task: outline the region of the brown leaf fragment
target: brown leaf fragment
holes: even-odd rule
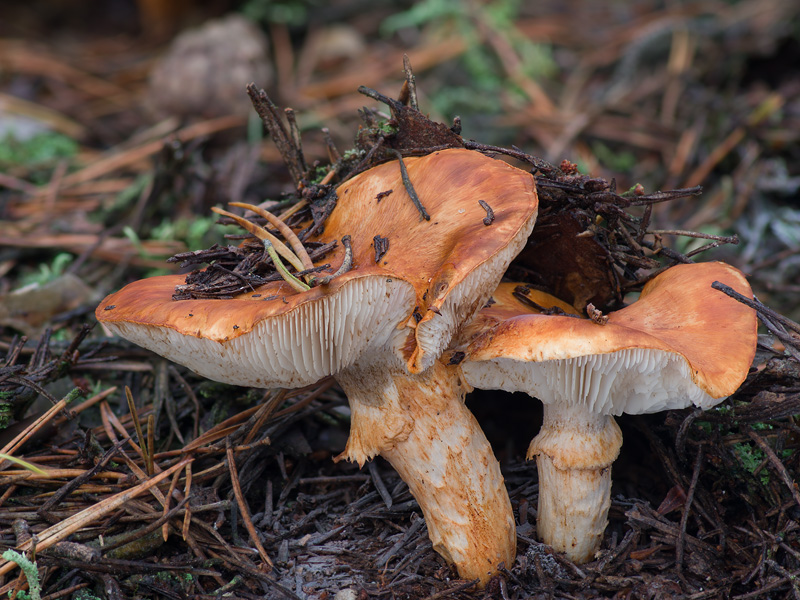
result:
[[[455,351],[451,356],[448,362],[449,365],[457,365],[461,363],[465,358],[465,353],[461,351]]]
[[[375,262],[379,263],[380,261],[388,251],[389,247],[389,239],[376,235],[373,239],[373,243],[375,251]]]

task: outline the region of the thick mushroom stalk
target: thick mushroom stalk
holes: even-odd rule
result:
[[[594,413],[581,407],[564,407],[546,404],[544,408],[544,421],[539,433],[530,443],[527,459],[536,457],[539,480],[539,490],[537,531],[540,539],[578,564],[590,561],[599,547],[606,527],[610,505],[611,465],[618,456],[622,443],[622,434],[613,417]]]
[[[338,374],[336,378],[347,394],[352,412],[351,433],[345,452],[337,459],[347,459],[361,464],[380,454],[398,471],[422,509],[434,549],[449,563],[457,565],[460,577],[467,579],[479,579],[483,585],[497,572],[498,565],[512,566],[515,557],[516,537],[512,510],[498,463],[486,438],[474,417],[464,404],[465,386],[456,370],[437,362],[420,375],[409,375],[399,366],[359,365]]]

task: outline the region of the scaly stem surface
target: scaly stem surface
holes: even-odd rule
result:
[[[515,557],[516,539],[512,510],[499,466],[490,446],[474,417],[464,405],[465,386],[455,370],[438,362],[420,375],[409,375],[400,366],[388,366],[375,362],[351,367],[335,377],[348,395],[352,413],[351,431],[346,450],[340,457],[362,464],[379,454],[389,461],[406,483],[422,509],[434,549],[458,569],[459,575],[465,579],[479,579],[482,586],[496,573],[498,565],[512,566]]]

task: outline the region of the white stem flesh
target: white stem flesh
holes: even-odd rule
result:
[[[351,432],[345,452],[340,457],[362,464],[377,455],[382,455],[392,465],[407,484],[422,509],[434,549],[449,563],[454,564],[463,579],[479,579],[482,586],[496,573],[499,564],[512,567],[516,552],[516,537],[512,510],[499,465],[488,442],[474,417],[464,405],[465,385],[455,370],[438,362],[420,375],[409,375],[401,368],[375,364],[349,369],[336,376],[348,397],[352,413]]]
[[[611,416],[595,414],[584,408],[545,404],[544,409],[544,421],[541,431],[533,440],[529,449],[528,458],[536,456],[539,479],[539,496],[537,530],[540,539],[578,564],[592,561],[599,549],[606,526],[610,503],[611,465],[618,455],[622,442],[621,431]]]

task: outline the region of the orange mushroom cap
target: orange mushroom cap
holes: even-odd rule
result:
[[[545,380],[559,381],[557,395],[571,396],[569,403],[586,402],[596,413],[617,415],[624,412],[636,414],[694,405],[707,408],[734,392],[745,379],[755,354],[757,335],[756,312],[710,286],[717,280],[745,295],[753,295],[743,273],[729,265],[717,262],[673,266],[645,285],[638,301],[609,315],[607,323],[602,325],[591,320],[541,314],[509,295],[496,294],[494,298],[504,300],[480,311],[478,319],[493,320],[498,324],[475,336],[467,348],[462,369],[468,382],[477,388],[527,392],[547,403],[557,401]],[[589,365],[597,374],[572,381],[565,378],[564,372],[548,374],[545,369],[565,364],[572,360],[575,371]],[[610,373],[615,375],[603,383],[600,376]]]
[[[349,234],[353,241],[353,269],[326,284],[298,294],[282,281],[270,283],[231,299],[171,300],[175,286],[184,282],[181,275],[156,277],[135,282],[104,299],[96,311],[97,318],[115,332],[213,379],[250,386],[302,386],[348,366],[365,352],[390,344],[411,373],[423,371],[439,356],[461,324],[485,302],[509,262],[523,246],[535,222],[538,201],[532,175],[470,150],[453,149],[404,160],[411,180],[432,220],[423,221],[402,184],[398,162],[385,163],[347,181],[337,189],[338,202],[315,241],[328,242]],[[389,239],[389,251],[376,263],[372,241],[376,235]],[[493,208],[495,219],[489,227],[483,223],[486,212],[477,201],[484,200]],[[337,266],[345,256],[341,245],[323,261]]]

